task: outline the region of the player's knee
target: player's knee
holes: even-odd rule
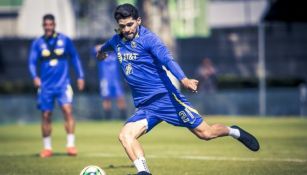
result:
[[[63,110],[63,113],[66,118],[73,118],[72,111],[67,110]]]
[[[122,144],[124,140],[124,136],[122,132],[120,132],[118,136],[118,139]]]
[[[72,116],[72,109],[71,105],[67,104],[66,104],[62,106],[62,111],[65,116],[70,117]]]
[[[74,120],[74,118],[72,114],[67,114],[69,115],[65,115],[65,120],[69,122],[73,122]]]
[[[51,122],[51,112],[43,112],[42,116],[42,120],[45,122]]]
[[[127,133],[129,132],[122,131],[121,133],[120,131],[118,138],[119,140],[122,144],[124,146],[130,143],[132,143],[133,138],[131,134]]]
[[[64,119],[67,121],[74,121],[74,117],[73,116],[72,111],[69,111],[63,110]]]

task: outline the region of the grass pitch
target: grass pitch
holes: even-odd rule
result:
[[[303,175],[307,174],[307,120],[298,118],[276,118],[214,117],[209,117],[206,119],[208,123],[223,123],[227,125],[236,124],[246,129],[252,133],[258,138],[261,145],[260,151],[255,153],[248,150],[238,142],[230,137],[226,137],[208,142],[199,140],[186,129],[176,127],[163,123],[159,125],[141,139],[146,155],[148,164],[151,170],[154,175],[203,175],[207,174],[214,175],[282,175]],[[122,126],[122,122],[78,122],[76,134],[79,153],[78,157],[67,157],[65,152],[66,137],[62,122],[56,122],[53,126],[53,149],[55,154],[52,158],[42,159],[37,156],[42,147],[39,124],[15,125],[0,125],[0,175],[78,175],[84,167],[91,164],[100,166],[106,171],[108,175],[120,175],[135,174],[135,169],[125,154],[117,139],[117,134]]]

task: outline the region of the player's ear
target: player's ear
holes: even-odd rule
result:
[[[137,20],[137,24],[140,25],[141,25],[141,20],[142,22],[141,17],[138,17]]]

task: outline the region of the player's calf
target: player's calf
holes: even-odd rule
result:
[[[127,145],[131,145],[133,141],[134,137],[126,132],[122,131],[121,131],[118,136],[118,138],[120,142],[123,146],[125,148],[129,146]]]
[[[229,132],[228,128],[226,126],[219,124],[215,124],[211,126],[210,126],[205,122],[203,121],[199,126],[194,129],[191,130],[197,137],[203,140],[209,141],[210,140],[218,137],[227,136]]]

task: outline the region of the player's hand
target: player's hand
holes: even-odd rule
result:
[[[103,45],[96,45],[95,48],[96,53],[96,57],[98,60],[102,60],[106,59],[107,55],[105,52],[100,51],[100,50],[102,46]]]
[[[96,53],[99,52],[102,46],[101,44],[95,46],[95,51]]]
[[[96,58],[99,60],[105,60],[107,57],[107,53],[99,51],[98,53],[97,51]]]
[[[83,89],[84,91],[85,83],[84,79],[79,79],[78,78],[77,83],[78,90],[82,91]]]
[[[192,91],[193,92],[197,92],[197,88],[199,81],[194,79],[191,79],[185,78],[181,80],[182,85],[186,88]]]
[[[41,85],[41,81],[39,77],[36,77],[33,79],[33,83],[36,88],[39,88]]]

